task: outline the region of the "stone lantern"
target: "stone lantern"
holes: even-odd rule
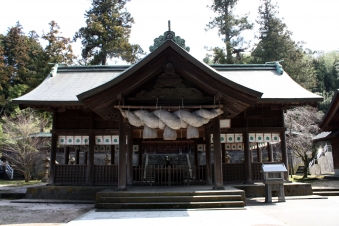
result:
[[[50,159],[47,155],[44,159],[43,157],[43,162],[44,162],[43,166],[44,172],[44,176],[41,181],[44,182],[48,182],[49,177],[48,179],[48,177],[50,164]]]

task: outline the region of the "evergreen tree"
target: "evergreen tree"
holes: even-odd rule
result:
[[[3,42],[4,53],[6,72],[9,76],[9,83],[12,85],[24,80],[23,75],[27,73],[28,69],[26,67],[28,60],[29,62],[28,46],[27,44],[28,40],[25,36],[21,24],[17,22],[16,26],[9,28],[7,35],[3,37],[2,44]]]
[[[6,99],[4,91],[6,89],[8,80],[9,80],[8,74],[6,73],[5,60],[4,52],[3,41],[2,41],[4,36],[1,33],[0,35],[0,104],[5,103]]]
[[[316,85],[316,80],[315,71],[312,64],[312,60],[304,51],[301,43],[294,42],[291,38],[292,33],[288,30],[286,25],[278,16],[277,5],[273,4],[271,0],[261,0],[261,4],[259,7],[259,16],[256,22],[260,25],[259,31],[260,33],[258,37],[259,41],[252,53],[253,58],[253,63],[263,63],[281,60],[285,60],[282,64],[286,72],[298,83],[307,89],[313,89]]]
[[[82,52],[82,56],[87,63],[93,65],[106,65],[108,58],[119,58],[128,62],[134,63],[139,59],[139,55],[144,53],[140,46],[129,43],[129,39],[132,25],[134,20],[130,13],[125,8],[125,4],[131,0],[92,0],[92,8],[85,13],[86,22],[87,26],[79,29],[74,36],[74,40],[81,39],[83,48]]]
[[[71,39],[59,35],[60,33],[58,24],[54,21],[49,22],[50,28],[49,33],[43,34],[42,39],[46,40],[48,43],[44,50],[47,55],[48,61],[48,63],[60,63],[73,64],[73,63],[76,58],[76,57],[73,53],[71,42]]]
[[[240,17],[234,15],[234,9],[238,1],[239,0],[214,0],[210,8],[212,10],[217,14],[215,18],[207,24],[207,30],[217,28],[219,36],[222,36],[226,46],[226,62],[231,65],[235,61],[232,57],[232,54],[236,54],[238,55],[245,50],[243,47],[243,37],[240,36],[241,32],[245,30],[252,29],[253,25],[252,23],[249,23],[247,15]]]

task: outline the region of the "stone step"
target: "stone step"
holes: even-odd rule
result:
[[[97,197],[133,197],[138,196],[136,197],[147,196],[205,196],[212,195],[210,196],[221,195],[241,195],[244,201],[245,199],[245,192],[242,190],[219,190],[197,191],[168,191],[164,192],[160,191],[153,190],[155,191],[122,191],[110,190],[108,189],[97,193]]]
[[[97,202],[104,203],[140,203],[145,202],[149,203],[162,202],[204,202],[225,201],[242,201],[242,196],[240,195],[236,195],[218,196],[214,195],[214,196],[210,195],[212,196],[155,196],[123,197],[100,197],[99,201]]]
[[[235,207],[237,208],[245,206],[245,195],[244,191],[238,190],[218,190],[196,191],[184,191],[180,190],[174,191],[158,191],[154,190],[136,191],[127,191],[105,190],[96,194],[96,208],[109,209],[173,209],[177,208],[181,209],[194,208],[226,208]]]
[[[315,195],[326,196],[339,196],[339,191],[313,191],[314,196]]]
[[[202,208],[243,208],[245,204],[244,203],[243,201],[221,201],[219,202],[171,202],[143,203],[98,203],[96,204],[96,208],[101,209],[179,209]]]
[[[311,189],[314,191],[312,192],[317,191],[339,191],[339,188],[331,187],[316,187]]]

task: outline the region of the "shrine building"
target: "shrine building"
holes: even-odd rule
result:
[[[144,186],[213,185],[214,189],[222,189],[225,183],[250,183],[262,180],[261,166],[263,162],[282,162],[288,167],[283,111],[295,106],[308,105],[316,106],[322,97],[307,91],[291,79],[279,63],[232,65],[208,65],[196,59],[181,45],[184,41],[178,39],[172,31],[168,31],[157,39],[153,51],[132,66],[71,66],[55,65],[51,72],[36,89],[12,101],[22,109],[28,107],[53,112],[49,183],[53,185],[81,185],[86,186],[101,185],[118,186],[118,189],[124,189],[128,186]],[[65,154],[65,161],[56,164],[56,153],[61,149]],[[94,161],[99,152],[106,154],[106,160],[99,162]],[[68,158],[70,152],[75,152],[75,161],[70,162]],[[84,159],[79,161],[80,152]],[[273,152],[279,153],[273,157]]]

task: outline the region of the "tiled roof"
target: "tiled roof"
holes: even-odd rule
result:
[[[262,65],[261,69],[258,64],[259,70],[254,67],[249,71],[246,67],[242,70],[240,66],[238,70],[227,70],[217,71],[220,75],[232,81],[259,92],[264,93],[258,103],[262,103],[274,101],[275,102],[294,102],[321,101],[322,97],[310,92],[302,87],[298,84],[285,72],[281,75],[274,69],[265,69]]]
[[[49,74],[47,77],[41,84],[32,91],[23,96],[20,97],[14,100],[22,105],[26,102],[34,102],[43,104],[61,102],[65,104],[81,104],[76,96],[79,94],[92,89],[105,83],[117,77],[122,71],[126,70],[126,67],[121,68],[119,65],[119,71],[114,67],[71,67],[59,68],[56,74],[52,78]]]
[[[36,89],[27,94],[14,100],[15,104],[40,104],[44,105],[53,104],[64,104],[81,105],[81,100],[109,88],[113,85],[123,80],[134,73],[148,62],[153,59],[166,48],[170,47],[213,78],[234,88],[248,94],[259,97],[258,103],[315,103],[323,98],[306,90],[295,82],[284,72],[282,75],[278,73],[275,65],[215,65],[209,66],[197,60],[183,49],[171,41],[167,41],[156,50],[134,65],[132,66],[96,66],[88,67],[84,66],[72,67],[60,67],[52,78],[50,74]]]

